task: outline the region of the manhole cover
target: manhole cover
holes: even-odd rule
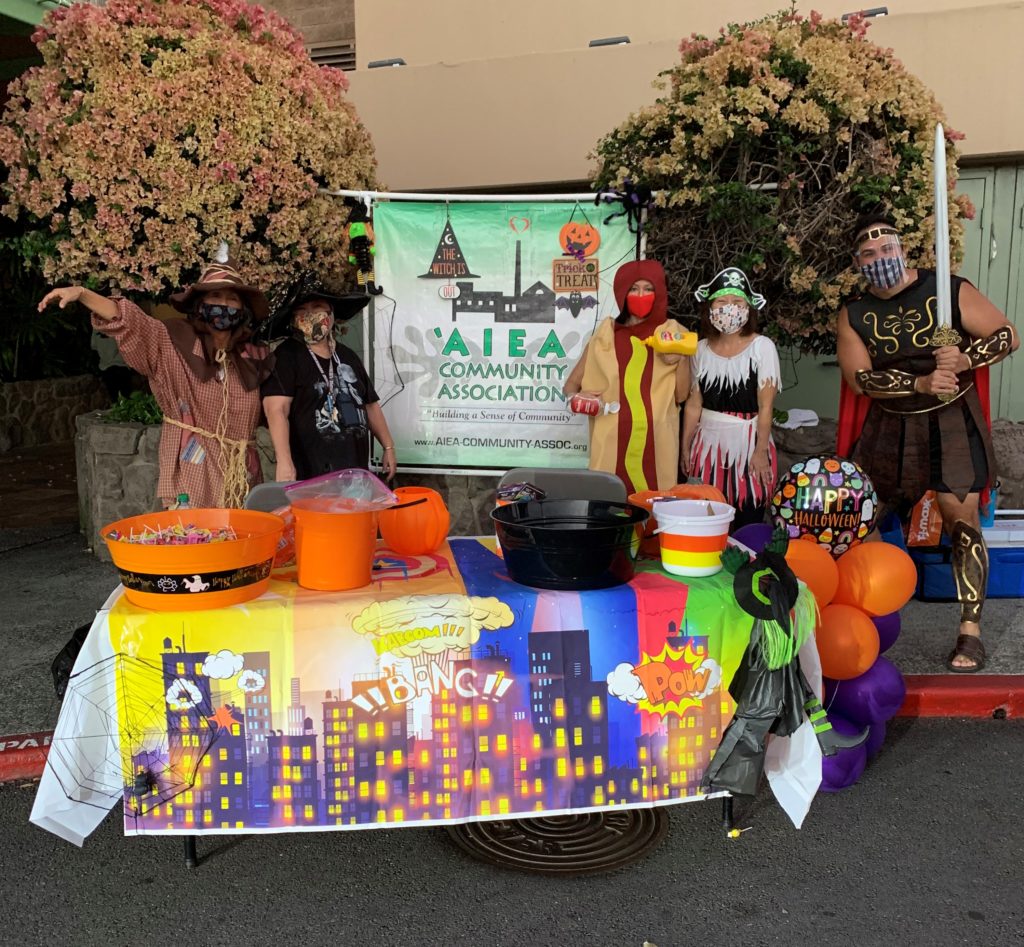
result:
[[[669,819],[664,810],[660,809],[638,809],[543,818],[477,822],[451,826],[446,830],[458,846],[474,857],[498,866],[537,873],[574,875],[608,871],[631,863],[643,857],[660,843],[668,829]]]

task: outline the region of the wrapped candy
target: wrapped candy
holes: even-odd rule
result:
[[[222,542],[235,540],[239,538],[232,527],[206,528],[184,523],[179,520],[178,524],[157,528],[145,527],[139,532],[124,534],[114,529],[107,535],[110,540],[145,545],[192,545]]]

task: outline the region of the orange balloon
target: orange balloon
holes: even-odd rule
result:
[[[897,611],[910,600],[916,588],[918,576],[914,562],[905,551],[890,543],[873,541],[860,544],[845,552],[838,561],[839,584],[833,599],[834,603],[853,605],[874,617]]]
[[[785,558],[793,572],[810,588],[816,599],[819,609],[824,609],[834,598],[839,582],[839,574],[836,562],[825,546],[811,540],[797,540],[789,543]]]
[[[817,630],[816,641],[824,675],[835,680],[848,680],[863,674],[872,666],[878,657],[880,644],[877,630],[869,616],[859,609],[845,604],[831,604],[822,610],[820,623]]]

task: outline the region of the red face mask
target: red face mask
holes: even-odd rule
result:
[[[655,293],[640,293],[627,295],[626,300],[626,307],[628,312],[637,319],[644,319],[650,315],[655,301]]]

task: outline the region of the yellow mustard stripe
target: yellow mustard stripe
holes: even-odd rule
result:
[[[661,555],[662,562],[669,565],[684,567],[697,567],[701,568],[721,565],[721,552],[708,552],[704,553],[694,552],[680,552],[661,548]]]
[[[623,376],[622,393],[630,408],[632,419],[632,427],[624,455],[624,466],[635,491],[642,491],[650,489],[643,472],[643,456],[647,441],[649,422],[641,390],[642,377],[648,356],[648,350],[638,339],[631,338],[632,353]]]

